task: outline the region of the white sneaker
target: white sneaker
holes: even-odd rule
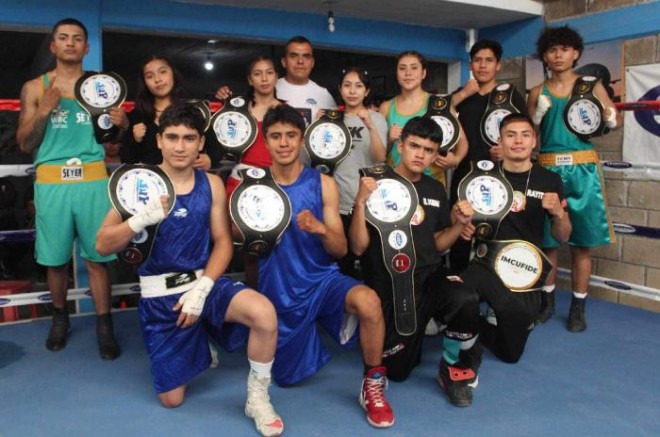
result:
[[[283,433],[284,427],[283,421],[275,411],[270,401],[268,390],[271,381],[270,377],[264,378],[258,378],[251,372],[248,378],[247,389],[247,400],[245,408],[245,415],[253,419],[257,430],[261,435],[266,437],[279,436]]]

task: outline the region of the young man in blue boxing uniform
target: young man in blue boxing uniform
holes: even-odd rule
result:
[[[258,432],[265,436],[277,436],[283,432],[283,422],[271,405],[268,393],[277,338],[277,319],[273,306],[264,296],[223,275],[232,255],[232,243],[224,187],[220,178],[192,167],[204,143],[204,122],[198,109],[191,105],[174,105],[167,108],[161,116],[157,141],[163,155],[162,169],[172,180],[177,195],[172,214],[167,214],[166,197],[151,200],[142,212],[124,221],[114,209],[108,213],[98,234],[97,250],[105,254],[120,251],[137,234],[149,226],[160,223],[150,256],[138,268],[142,292],[139,313],[145,343],[150,359],[153,382],[163,407],[176,407],[183,403],[187,384],[212,363],[207,339],[210,335],[224,348],[231,350],[243,344],[247,336],[247,351],[251,369],[248,378],[248,391],[245,414],[254,419]]]
[[[376,427],[388,427],[394,424],[394,415],[385,397],[386,369],[382,365],[382,351],[385,328],[379,299],[375,292],[353,278],[341,274],[335,261],[347,253],[347,244],[339,212],[339,191],[333,179],[302,163],[299,158],[302,149],[305,121],[297,111],[288,105],[280,105],[269,110],[264,117],[263,128],[267,146],[273,160],[271,172],[275,181],[287,195],[292,205],[292,220],[271,253],[259,260],[259,290],[273,302],[278,314],[279,337],[273,374],[276,382],[282,385],[292,385],[313,374],[329,361],[330,357],[322,343],[317,328],[317,321],[340,345],[347,346],[355,341],[359,321],[359,334],[365,368],[360,401],[365,410],[368,423]]]

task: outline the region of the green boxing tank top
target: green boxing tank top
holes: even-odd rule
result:
[[[37,151],[35,162],[35,167],[41,164],[64,164],[71,158],[78,158],[84,163],[103,161],[105,156],[104,147],[96,142],[90,116],[74,98],[62,96],[58,106],[49,116],[43,140]],[[49,86],[49,79],[47,74],[42,76],[44,89]]]
[[[593,146],[591,143],[582,141],[569,131],[565,124],[563,117],[564,111],[570,97],[560,97],[556,96],[548,89],[547,84],[544,84],[541,94],[549,97],[552,105],[542,120],[540,129],[541,137],[541,153],[560,153],[576,151],[592,150]]]

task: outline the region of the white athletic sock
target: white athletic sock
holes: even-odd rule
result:
[[[274,359],[267,363],[262,363],[254,361],[248,358],[250,366],[251,372],[258,378],[263,378],[270,377],[272,367]]]
[[[546,285],[542,286],[542,291],[547,293],[551,293],[552,292],[555,290],[555,284],[551,284],[553,285]]]
[[[579,293],[574,291],[573,294],[573,296],[577,298],[582,299],[586,298],[588,293]]]
[[[460,343],[460,350],[468,350],[473,347],[477,340],[478,336],[478,333],[476,336],[471,339],[464,341]]]

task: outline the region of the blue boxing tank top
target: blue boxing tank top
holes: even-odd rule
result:
[[[318,235],[314,235],[298,229],[295,216],[304,209],[309,209],[318,220],[323,221],[323,207],[321,173],[306,165],[297,180],[292,185],[280,185],[289,198],[292,206],[292,220],[270,255],[262,257],[259,262],[259,290],[270,299],[279,312],[297,308],[306,305],[317,286],[325,277],[337,271],[338,268],[332,256],[326,252]]]
[[[205,268],[209,257],[211,245],[211,237],[209,225],[212,196],[210,185],[206,173],[202,170],[196,169],[194,174],[195,178],[194,187],[188,194],[176,196],[176,200],[172,210],[169,214],[160,224],[157,231],[154,244],[149,258],[139,268],[137,273],[141,276],[146,276],[173,273],[186,272]]]

